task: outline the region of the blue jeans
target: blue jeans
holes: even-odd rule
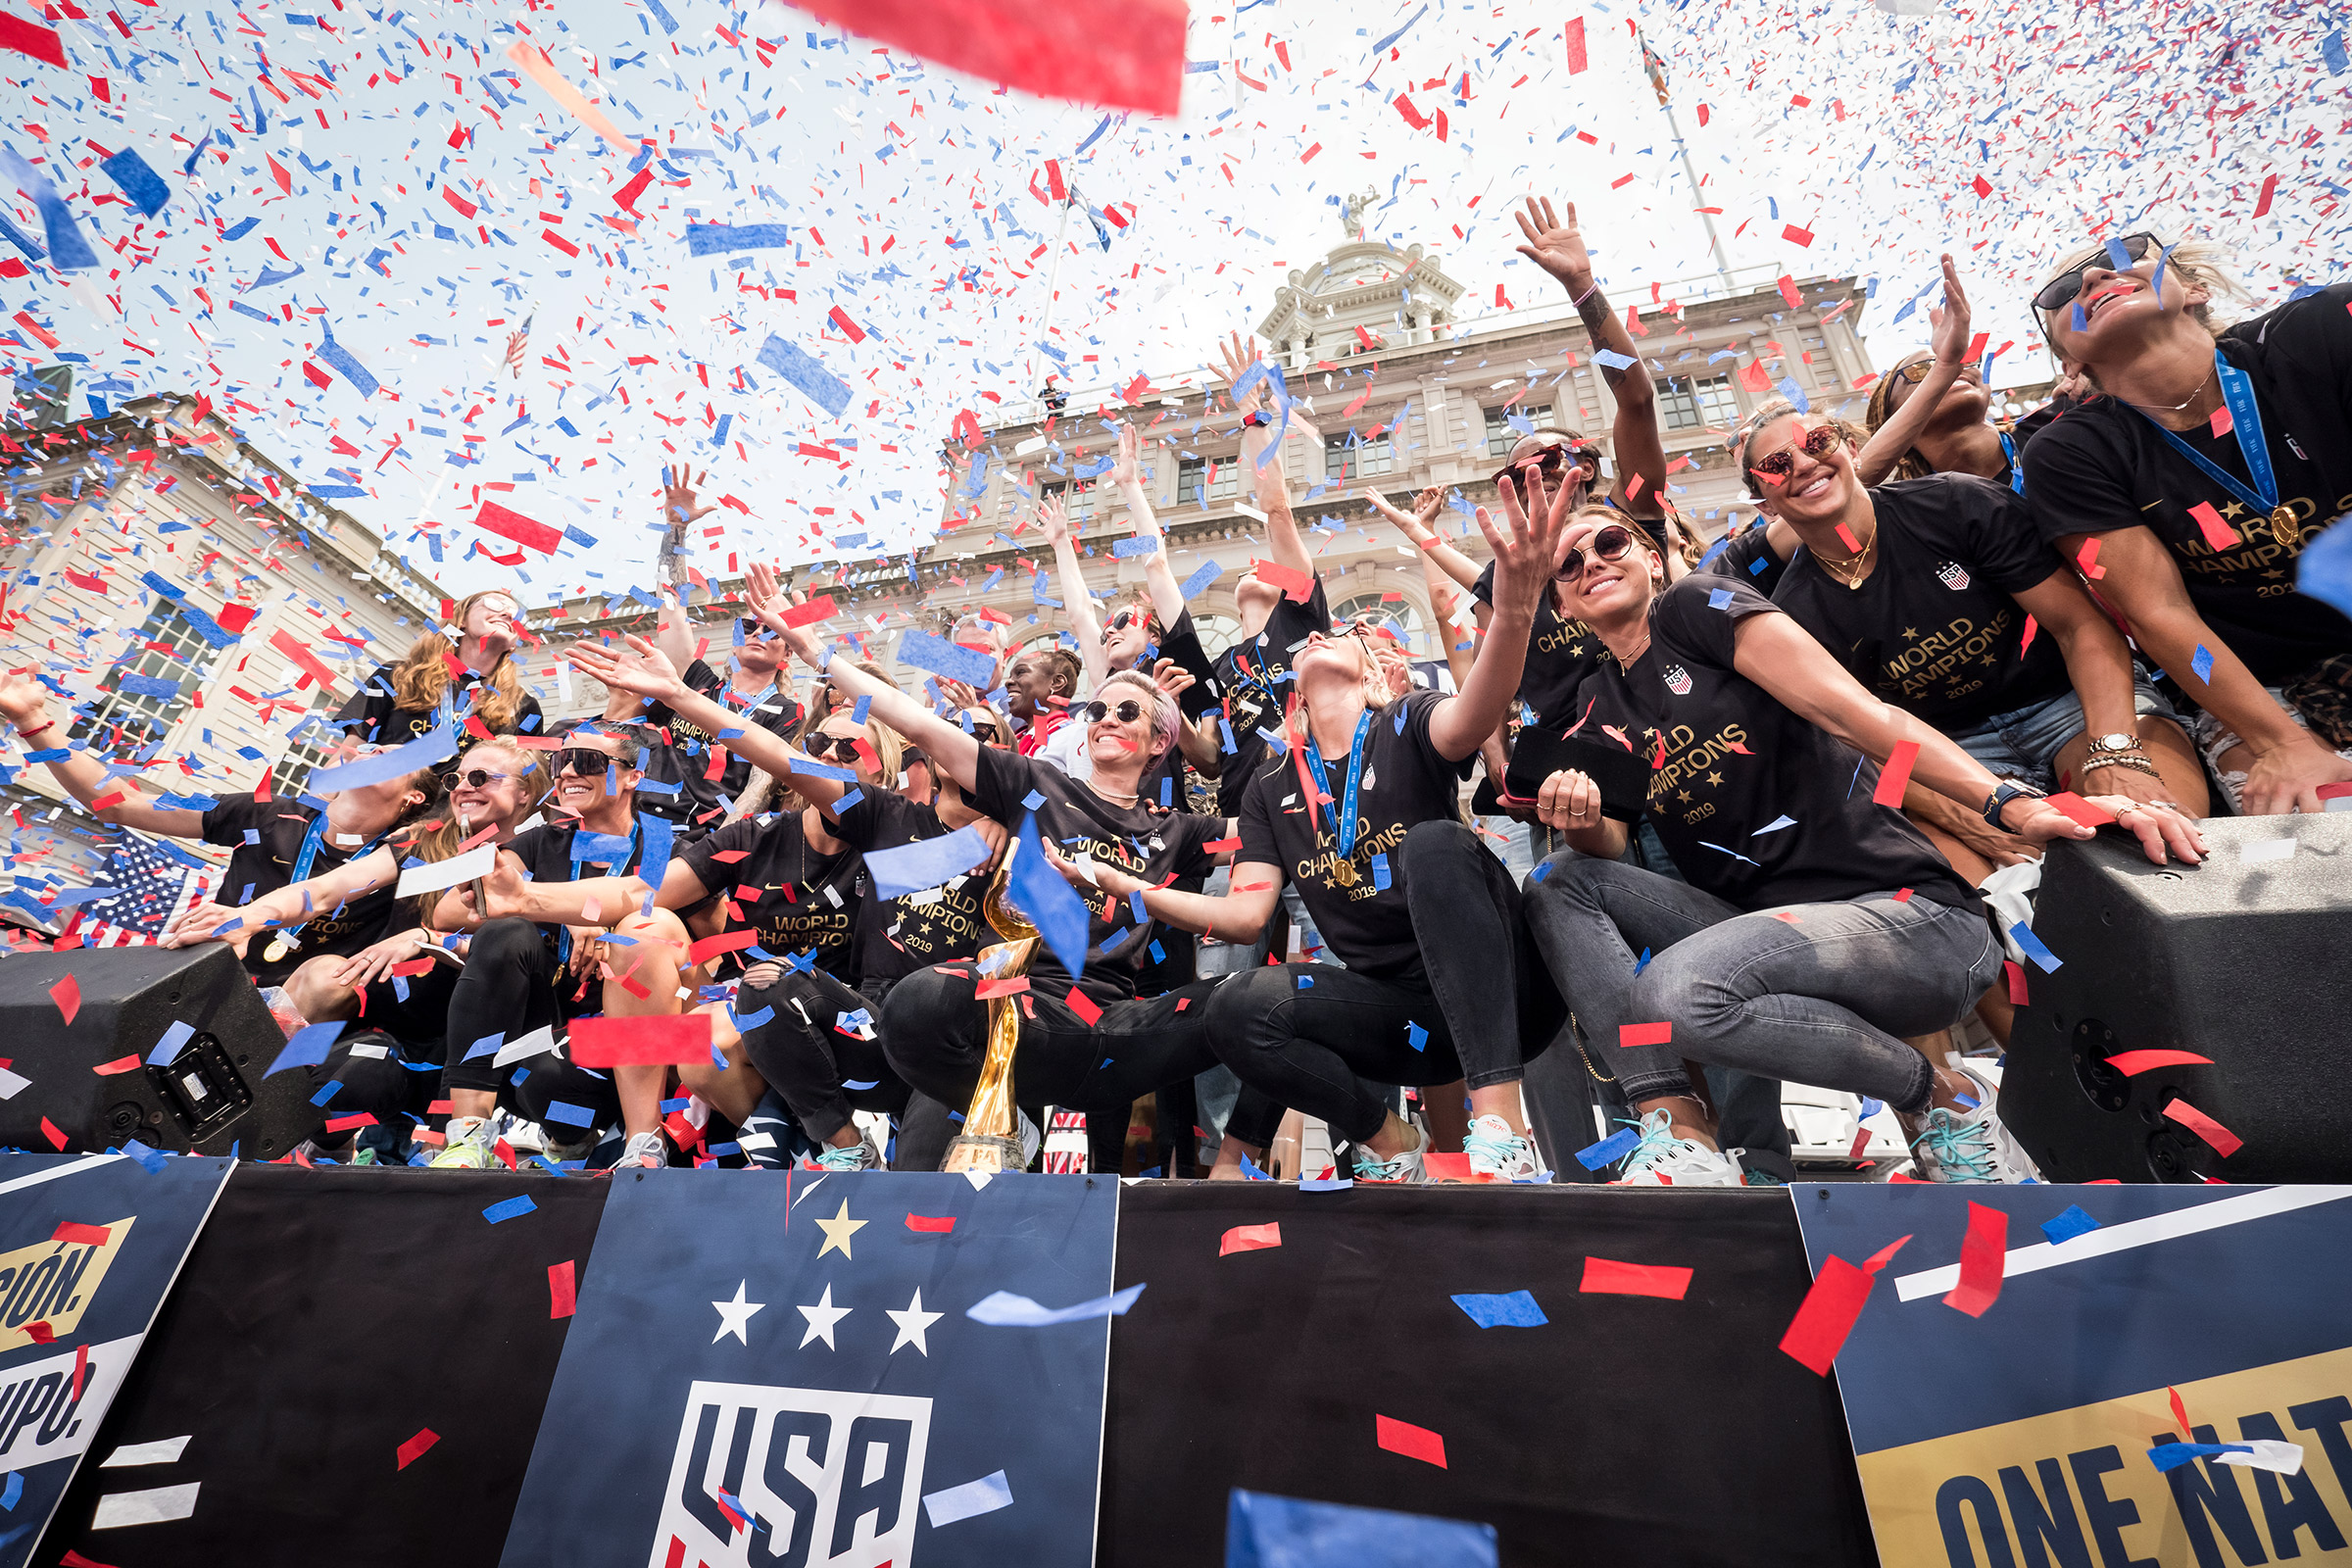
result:
[[[2000,973],[2002,954],[1982,914],[1916,897],[1897,902],[1890,893],[1749,913],[1707,892],[1615,861],[1567,855],[1550,861],[1543,881],[1528,884],[1526,906],[1534,934],[1598,1060],[1612,1070],[1630,1103],[1690,1093],[1686,1060],[1873,1097],[1906,1112],[1926,1109],[1934,1083],[1929,1061],[1900,1038],[1933,1033],[1957,1021]],[[1621,1025],[1671,1024],[1668,1043],[1627,1047],[1620,1040]],[[1637,976],[1637,954],[1644,949],[1654,956]]]
[[[2044,702],[2005,713],[1990,715],[1966,729],[1950,732],[1950,738],[1997,776],[2021,779],[2048,793],[2056,790],[2055,759],[2060,750],[2088,727],[2079,697],[2070,689]],[[2150,683],[2144,669],[2133,664],[2135,713],[2140,716],[2159,716],[2180,721],[2178,712]]]

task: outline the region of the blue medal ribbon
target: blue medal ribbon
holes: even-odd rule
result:
[[[1374,714],[1368,708],[1361,715],[1350,746],[1348,773],[1339,805],[1341,819],[1335,826],[1336,847],[1343,858],[1350,857],[1359,827],[1357,804],[1360,779],[1366,753],[1366,740],[1372,726]],[[1325,763],[1310,729],[1305,757],[1318,790],[1327,799],[1332,798]]]
[[[1997,431],[2005,459],[2010,466],[2010,485],[2014,492],[2022,496],[2026,491],[2026,482],[2011,434],[2005,430]]]
[[[2278,486],[2265,433],[2260,409],[2249,377],[2216,349],[2215,359],[2226,407],[2231,416],[2231,431],[2252,482],[2251,488],[2190,446],[2181,436],[2140,412],[2163,438],[2234,500],[2269,518],[2273,538],[2283,548],[2292,548],[2300,541],[2299,523],[2279,506]]]

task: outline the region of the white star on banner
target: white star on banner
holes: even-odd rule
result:
[[[914,1293],[907,1308],[904,1310],[885,1309],[887,1314],[898,1326],[899,1332],[889,1353],[910,1344],[927,1357],[928,1352],[925,1335],[928,1326],[942,1317],[943,1313],[927,1311],[922,1308],[919,1288]]]
[[[730,1301],[715,1301],[711,1303],[720,1315],[720,1324],[713,1336],[712,1344],[731,1334],[748,1348],[747,1328],[750,1317],[763,1308],[765,1303],[754,1303],[747,1300],[747,1282],[739,1282],[738,1290]]]
[[[838,1348],[834,1339],[834,1329],[839,1320],[849,1314],[851,1308],[833,1306],[830,1298],[830,1287],[828,1283],[817,1304],[795,1306],[808,1320],[808,1326],[799,1348],[805,1348],[820,1336],[829,1348]]]

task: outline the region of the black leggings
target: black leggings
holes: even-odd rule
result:
[[[1504,865],[1462,823],[1434,820],[1412,826],[1396,857],[1427,977],[1426,985],[1325,965],[1286,964],[1232,977],[1210,1005],[1210,1034],[1220,1057],[1268,1099],[1322,1118],[1344,1137],[1359,1143],[1379,1131],[1389,1110],[1388,1085],[1426,1086],[1465,1078],[1472,1089],[1518,1081],[1525,1060],[1547,1047],[1567,1013],[1536,950],[1518,891]]]
[[[1054,1103],[1091,1112],[1127,1103],[1171,1082],[1188,1080],[1217,1059],[1208,1040],[1208,1002],[1221,983],[1212,978],[1154,998],[1103,1003],[1101,1019],[1091,1026],[1071,1010],[1063,997],[1034,991],[1021,997],[1023,1018],[1013,1070],[1013,1093],[1021,1104]],[[970,1104],[987,1050],[986,1005],[975,998],[976,968],[959,975],[927,968],[897,982],[884,1006],[881,1031],[888,1063],[916,1094],[957,1111]]]
[[[579,1066],[551,1049],[497,1068],[494,1050],[467,1059],[475,1043],[495,1035],[510,1046],[537,1029],[562,1025],[586,1008],[570,1002],[580,982],[560,962],[537,924],[516,918],[487,921],[472,937],[464,970],[450,996],[442,1093],[460,1090],[495,1093],[521,1117],[546,1122],[550,1106],[560,1103],[594,1111],[600,1126],[618,1115],[617,1091],[607,1073]],[[577,1122],[556,1117],[558,1124],[576,1126]]]
[[[891,986],[875,979],[861,992],[821,971],[790,970],[772,986],[744,992],[737,1004],[739,1013],[772,1007],[774,1016],[744,1035],[744,1053],[762,1080],[782,1098],[807,1136],[820,1143],[852,1123],[853,1110],[883,1112],[895,1117],[906,1107],[909,1090],[889,1065],[880,1036],[883,1002]],[[841,1014],[863,1009],[873,1015],[876,1039],[863,1040],[836,1028]]]

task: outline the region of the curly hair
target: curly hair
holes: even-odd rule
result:
[[[396,705],[403,710],[430,710],[439,704],[451,686],[458,645],[437,629],[419,635],[390,671]],[[488,687],[478,699],[474,712],[493,733],[514,733],[526,693],[513,657],[502,654],[487,675]],[[513,593],[493,588],[469,595],[456,606],[451,621],[462,628],[467,614],[478,603],[493,596],[514,602]]]

